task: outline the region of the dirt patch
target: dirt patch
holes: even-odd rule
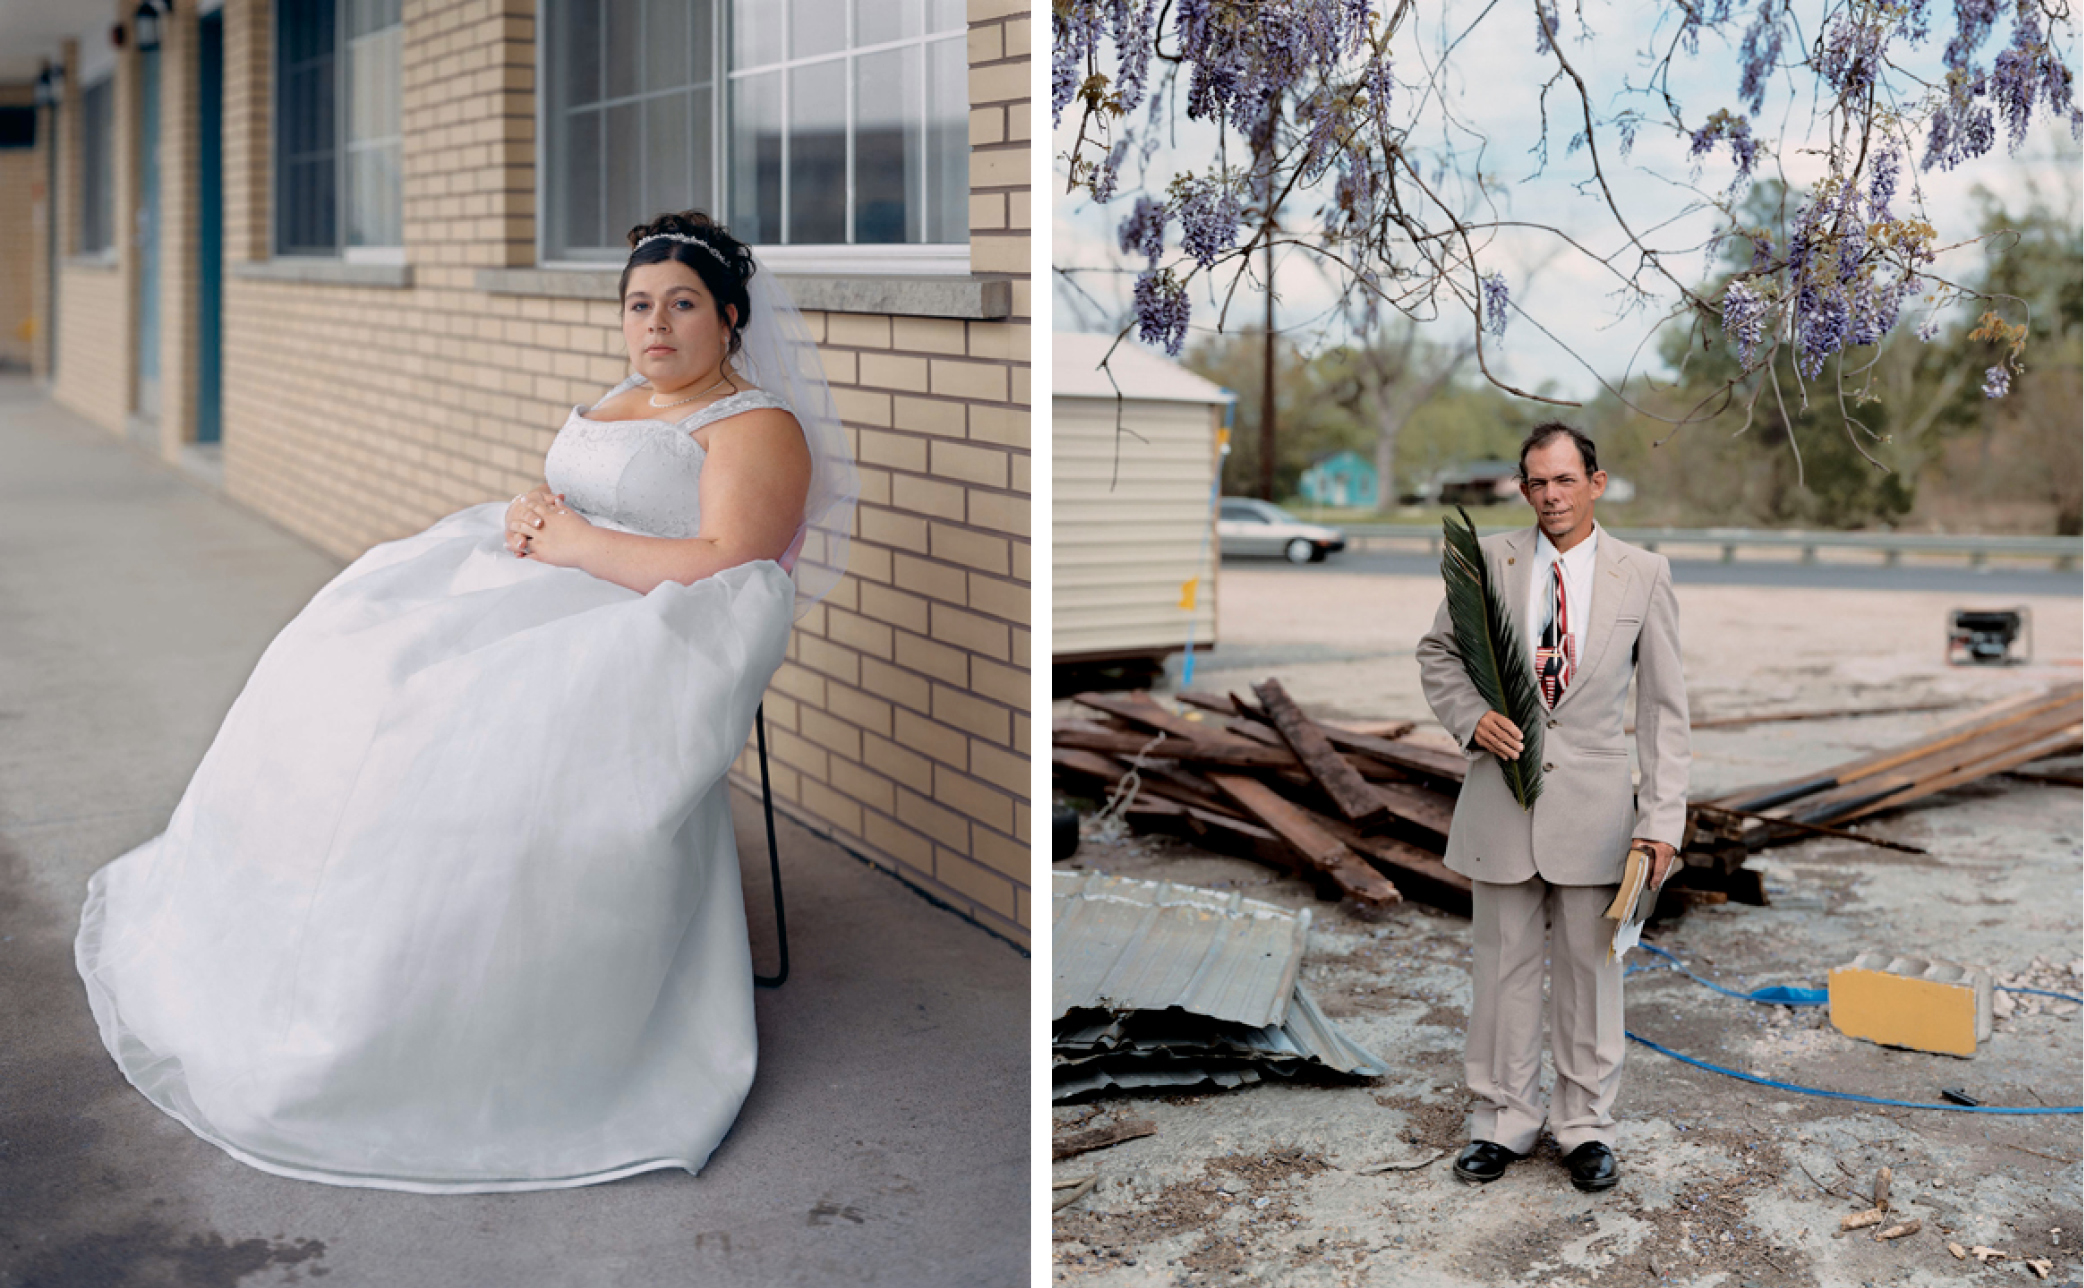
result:
[[[1076,1274],[1132,1265],[1150,1254],[1148,1245],[1184,1237],[1196,1239],[1191,1247],[1166,1262],[1196,1275],[1227,1279],[1241,1273],[1256,1258],[1270,1253],[1269,1241],[1299,1229],[1307,1218],[1297,1207],[1297,1185],[1330,1168],[1323,1156],[1299,1149],[1283,1149],[1254,1154],[1226,1155],[1205,1160],[1198,1178],[1167,1184],[1147,1198],[1125,1193],[1108,1195],[1114,1203],[1132,1205],[1120,1212],[1091,1207],[1102,1190],[1056,1216],[1053,1225],[1054,1260],[1060,1271]]]
[[[1414,1146],[1457,1151],[1468,1141],[1468,1110],[1466,1093],[1454,1096],[1445,1103],[1428,1102],[1414,1097],[1376,1093],[1372,1097],[1378,1105],[1401,1112],[1406,1116],[1406,1125],[1401,1134],[1403,1139]]]

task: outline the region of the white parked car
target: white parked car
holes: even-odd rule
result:
[[[1298,565],[1322,560],[1329,554],[1343,549],[1347,543],[1343,532],[1335,528],[1306,523],[1271,503],[1251,498],[1223,497],[1220,502],[1218,529],[1222,552],[1226,556],[1278,556]]]

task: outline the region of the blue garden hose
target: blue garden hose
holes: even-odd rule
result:
[[[2034,1115],[2084,1114],[2084,1106],[2058,1107],[1999,1107],[1901,1101],[1796,1085],[1712,1064],[1680,1053],[1627,1030],[1627,1038],[1688,1065],[1766,1087],[1814,1096],[1890,1107],[2023,1116]],[[1816,1006],[1828,1003],[1828,990],[1822,990],[1776,986],[1740,993],[1688,971],[1674,954],[1648,944],[1639,944],[1645,951],[1666,960],[1672,968],[1716,992],[1743,1001],[1790,1006]],[[2043,996],[2084,1004],[2083,998],[2046,990],[2000,987],[1998,991]],[[1625,973],[1630,974],[1648,967],[1630,966]]]

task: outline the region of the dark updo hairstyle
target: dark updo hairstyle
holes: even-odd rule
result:
[[[626,239],[634,249],[618,282],[618,300],[626,296],[630,273],[636,266],[674,260],[690,268],[700,278],[714,299],[720,320],[730,329],[728,352],[735,356],[741,348],[743,328],[750,322],[749,282],[756,269],[751,249],[698,209],[666,214],[631,229]],[[700,238],[702,246],[668,238],[638,246],[646,238],[660,233]],[[736,326],[732,326],[726,308],[736,308]]]

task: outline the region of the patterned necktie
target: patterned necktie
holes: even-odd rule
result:
[[[1561,562],[1559,558],[1550,564],[1548,614],[1536,652],[1537,673],[1545,702],[1552,710],[1572,679],[1576,658],[1576,642],[1569,625],[1567,599]]]

